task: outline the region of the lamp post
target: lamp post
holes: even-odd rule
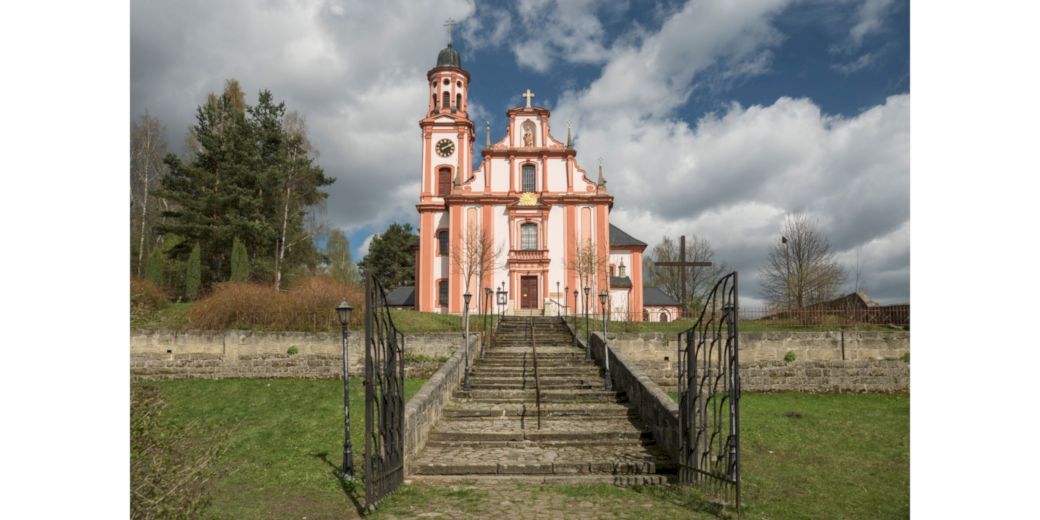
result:
[[[589,324],[588,304],[588,300],[590,289],[587,285],[584,289],[584,296],[583,305],[585,317],[585,321],[587,336],[586,341],[587,359],[591,359],[590,333]]]
[[[496,292],[497,302],[499,307],[500,321],[504,315],[504,308],[505,308],[507,292],[502,287]]]
[[[464,343],[463,347],[464,353],[464,362],[465,366],[464,371],[464,378],[463,387],[464,391],[470,391],[469,376],[468,348],[469,330],[469,306],[472,295],[467,291],[464,295],[464,318],[465,324]]]
[[[605,371],[605,390],[612,390],[612,381],[609,366],[609,354],[607,350],[607,325],[608,293],[604,290],[599,293],[603,320],[603,344]]]
[[[577,319],[578,315],[577,310],[578,296],[579,292],[576,288],[573,292],[574,300],[574,308],[575,312],[573,314],[574,343],[574,346],[577,347]]]
[[[344,407],[344,431],[343,458],[341,476],[345,479],[354,479],[354,474],[350,428],[349,399],[349,383],[348,379],[349,369],[348,346],[348,325],[352,308],[347,301],[343,300],[336,309],[342,328],[343,383]]]
[[[558,281],[556,282],[557,288],[557,292],[556,290],[557,298],[559,298],[560,290],[560,282]],[[557,301],[557,315],[559,318],[560,314],[560,304],[558,300]]]
[[[494,315],[492,305],[492,288],[484,288],[484,308],[482,309],[484,316],[485,338],[484,336],[485,341],[490,341],[493,336],[487,330],[488,321],[490,318],[492,333],[494,328]],[[484,359],[485,353],[484,345],[482,342],[481,359]]]

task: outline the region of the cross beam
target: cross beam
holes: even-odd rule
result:
[[[680,302],[685,314],[686,302],[686,267],[709,267],[713,265],[711,262],[703,261],[686,261],[685,235],[681,235],[680,241],[679,261],[657,262],[653,263],[655,267],[680,267]]]
[[[526,89],[526,92],[525,92],[520,96],[526,98],[526,105],[527,109],[532,107],[531,103],[531,99],[536,95],[529,89]]]

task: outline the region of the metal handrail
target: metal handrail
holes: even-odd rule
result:
[[[557,317],[561,316],[561,307],[562,309],[562,315],[566,316],[568,308],[569,308],[566,304],[562,304],[554,299],[549,298],[547,301],[555,304],[557,311]]]
[[[537,352],[532,319],[529,316],[528,321],[528,328],[531,341],[531,345],[533,358],[533,363],[536,397],[537,430],[541,428],[540,385],[537,358]]]

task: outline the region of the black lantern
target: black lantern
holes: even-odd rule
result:
[[[609,354],[607,350],[607,315],[609,294],[604,290],[599,293],[599,298],[601,305],[603,324],[603,334],[605,377],[605,390],[612,390],[612,382],[609,367]]]
[[[463,387],[464,391],[470,391],[469,380],[469,364],[468,360],[469,340],[469,307],[472,296],[468,291],[463,295],[464,299],[464,310],[463,310],[465,326],[464,343],[463,347],[464,353],[464,363],[465,365]]]

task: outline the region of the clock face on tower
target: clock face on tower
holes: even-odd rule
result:
[[[435,147],[438,154],[442,157],[447,157],[451,155],[454,151],[455,144],[451,140],[447,139],[442,139],[437,142]]]

